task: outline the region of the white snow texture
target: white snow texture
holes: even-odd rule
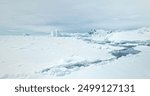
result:
[[[83,78],[83,79],[90,78],[94,79],[103,78],[105,79],[110,78],[116,78],[120,79],[125,78],[133,78],[131,79],[140,78],[150,78],[150,64],[149,60],[150,54],[150,28],[142,28],[137,30],[131,30],[127,31],[113,32],[102,30],[96,30],[94,33],[90,34],[81,33],[76,35],[67,36],[67,37],[62,36],[58,37],[51,37],[48,35],[29,36],[19,35],[10,36],[12,35],[1,35],[0,38],[0,78],[51,78],[49,79],[56,78],[74,78],[78,79]]]

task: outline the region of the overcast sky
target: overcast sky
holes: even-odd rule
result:
[[[129,29],[141,27],[150,25],[150,0],[0,0],[0,30],[4,29],[15,30],[27,30],[36,31],[47,32],[51,30],[57,29],[63,31],[74,31],[72,32],[79,31],[87,31],[92,28],[119,29]]]

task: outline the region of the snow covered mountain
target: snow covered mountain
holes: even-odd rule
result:
[[[150,53],[150,28],[140,28],[142,29],[123,31],[114,31],[116,32],[101,30],[97,30],[92,34],[84,33],[80,33],[72,34],[66,37],[62,35],[57,37],[52,37],[48,35],[28,36],[20,36],[22,35],[13,36],[1,35],[0,38],[0,78],[119,78],[117,79],[126,78],[150,78],[150,65],[149,61]]]

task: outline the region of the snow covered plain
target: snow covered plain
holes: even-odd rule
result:
[[[0,38],[0,78],[73,78],[78,79],[82,78],[84,79],[89,78],[93,79],[102,78],[104,79],[109,78],[113,79],[114,78],[122,79],[123,78],[150,78],[150,61],[149,63],[150,55],[150,29],[142,28],[142,29],[127,31],[107,33],[109,34],[97,31],[97,34],[92,36],[68,37],[49,37],[48,35],[42,36],[7,36],[1,35]]]

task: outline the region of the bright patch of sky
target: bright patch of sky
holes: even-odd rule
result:
[[[78,32],[83,32],[88,31],[93,28],[100,29],[100,28],[109,29],[129,29],[148,26],[150,25],[150,0],[0,0],[0,32],[4,30],[9,30],[8,32],[19,30],[28,30],[38,32],[49,32],[49,31],[57,29],[62,31],[73,32],[80,31]]]

